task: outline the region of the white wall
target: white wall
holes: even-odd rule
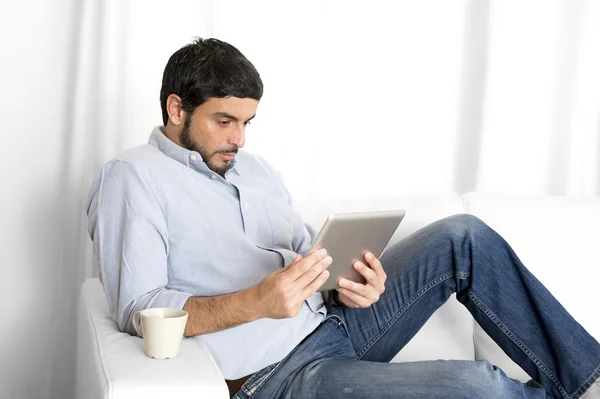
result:
[[[2,124],[2,144],[0,148],[0,221],[0,260],[2,283],[0,294],[0,395],[4,398],[70,398],[73,391],[76,325],[73,321],[76,298],[73,294],[79,281],[78,268],[66,263],[73,248],[66,240],[73,236],[66,205],[66,161],[69,144],[67,125],[70,117],[68,107],[73,67],[72,52],[75,46],[73,17],[77,1],[62,1],[58,5],[36,0],[36,2],[1,2],[0,7],[3,22],[0,26],[2,60],[0,64],[0,112]]]

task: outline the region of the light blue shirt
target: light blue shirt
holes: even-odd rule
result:
[[[310,249],[312,238],[298,213],[293,210],[290,196],[279,174],[261,157],[239,150],[233,167],[222,177],[210,170],[203,161],[199,153],[187,150],[175,144],[157,127],[153,131],[147,144],[127,151],[105,165],[93,181],[87,203],[88,231],[94,243],[95,260],[111,314],[121,330],[135,335],[131,320],[133,313],[150,307],[172,307],[181,309],[190,296],[215,296],[242,290],[259,283],[266,275],[292,262],[297,252],[303,255]],[[283,358],[324,319],[326,311],[321,294],[317,293],[306,301],[297,317],[277,320],[264,318],[229,329],[201,336],[213,355],[226,379],[236,379],[257,371]]]

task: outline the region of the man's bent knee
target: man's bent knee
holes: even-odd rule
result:
[[[488,230],[489,226],[479,218],[473,215],[464,213],[465,214],[458,214],[450,216],[440,220],[446,230],[446,233],[455,237],[462,238],[466,236],[471,237],[475,237],[483,231]]]

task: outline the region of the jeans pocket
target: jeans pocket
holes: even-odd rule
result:
[[[256,391],[269,377],[273,372],[277,366],[281,362],[276,362],[266,367],[251,375],[246,382],[242,385],[241,390],[243,390],[247,395],[252,396]]]

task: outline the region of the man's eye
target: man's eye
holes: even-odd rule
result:
[[[250,123],[252,122],[248,121],[243,124],[246,126],[252,124]]]
[[[226,126],[231,122],[229,121],[218,121],[218,124],[222,126]]]

